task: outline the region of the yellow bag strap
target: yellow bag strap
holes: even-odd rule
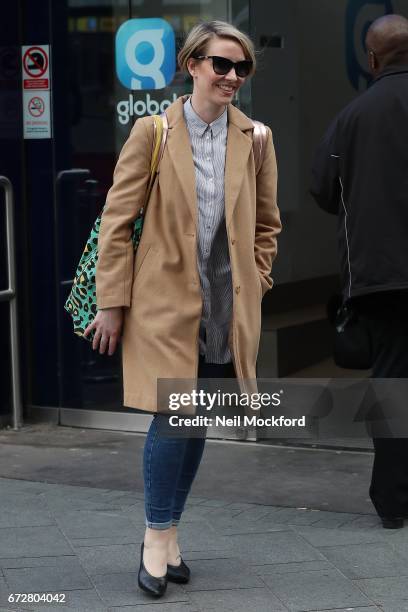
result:
[[[154,125],[153,123],[154,131],[152,152],[150,168],[150,174],[148,186],[146,194],[146,205],[150,195],[161,159],[163,154],[166,142],[168,130],[168,122],[166,114],[164,113],[161,115],[153,115]]]

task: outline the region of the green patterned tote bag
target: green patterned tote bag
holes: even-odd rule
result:
[[[103,211],[103,208],[94,224],[79,262],[74,278],[72,287],[65,304],[64,308],[71,316],[73,321],[74,333],[82,338],[86,328],[91,324],[97,314],[96,285],[95,279],[98,256],[98,239]],[[150,176],[146,194],[144,209],[145,210],[151,193],[157,171],[164,149],[167,132],[167,119],[165,113],[154,116],[154,139],[150,171]],[[132,235],[132,241],[136,252],[141,238],[144,212],[135,220]],[[85,339],[92,341],[94,334],[94,329]]]

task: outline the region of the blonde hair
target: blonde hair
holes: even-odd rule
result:
[[[256,67],[256,60],[254,44],[248,36],[229,23],[221,21],[213,21],[209,22],[202,22],[193,27],[187,37],[183,46],[178,55],[178,62],[181,70],[188,73],[187,63],[189,59],[197,55],[204,55],[206,47],[209,41],[215,37],[228,38],[237,42],[242,48],[246,59],[253,62],[252,69],[250,75],[254,74]]]

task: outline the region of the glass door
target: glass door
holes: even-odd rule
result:
[[[13,189],[15,227],[20,230],[16,236],[16,254],[20,262],[24,260],[26,241],[23,237],[24,233],[24,219],[22,207],[22,161],[23,157],[22,138],[22,110],[20,25],[21,21],[20,4],[15,2],[7,2],[3,7],[0,23],[0,174],[9,180]],[[0,428],[11,423],[12,415],[11,364],[9,298],[4,294],[0,300]],[[5,192],[2,186],[0,192],[0,292],[6,291],[9,287],[8,267],[6,242],[7,227]],[[19,300],[19,325],[23,325],[24,313],[22,309],[24,289],[22,268],[18,266],[17,293]],[[24,356],[25,346],[20,348],[20,358]]]
[[[237,15],[237,25],[248,31],[248,4],[240,0],[177,0],[67,0],[63,9],[61,3],[53,3],[54,108],[56,173],[55,180],[58,258],[60,395],[62,407],[126,413],[136,411],[122,408],[122,382],[120,349],[113,357],[101,356],[92,350],[89,343],[73,335],[70,317],[62,310],[74,272],[93,222],[104,203],[119,152],[137,118],[162,111],[179,96],[191,91],[191,82],[177,70],[167,73],[165,85],[155,82],[153,75],[138,78],[131,58],[126,54],[123,39],[117,36],[118,29],[126,39],[126,28],[144,28],[146,21],[135,24],[129,20],[163,20],[174,34],[175,44],[167,62],[175,64],[175,56],[190,28],[200,20],[229,19],[232,13]],[[249,112],[250,92],[249,86],[242,92],[239,104],[245,112]],[[147,61],[153,65],[154,47],[147,50]]]
[[[117,86],[115,75],[115,32],[130,17],[129,3],[119,0],[68,0],[64,3],[53,3],[54,116],[56,169],[55,186],[57,237],[56,244],[58,265],[59,371],[60,403],[61,407],[115,411],[122,410],[122,385],[119,349],[111,358],[93,351],[89,342],[74,336],[70,317],[64,310],[64,304],[72,282],[73,275],[93,224],[105,202],[106,194],[111,184],[113,171],[118,153],[132,125],[122,125],[117,121],[116,110]]]

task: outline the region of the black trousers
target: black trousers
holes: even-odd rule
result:
[[[372,378],[408,378],[408,293],[405,289],[399,291],[378,293],[357,298],[353,301],[359,313],[365,320],[369,328],[372,342],[374,360],[372,374]],[[370,497],[379,516],[392,518],[403,517],[408,517],[408,438],[387,438],[373,437],[374,448],[375,452],[370,489]],[[408,396],[407,398],[407,416],[408,420]]]

